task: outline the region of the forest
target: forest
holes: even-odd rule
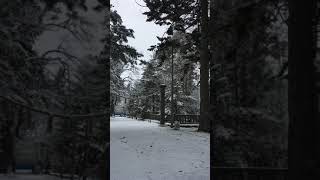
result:
[[[141,79],[134,83],[124,83],[123,91],[118,91],[111,92],[112,98],[111,112],[115,112],[114,107],[121,97],[130,102],[125,107],[130,116],[145,119],[164,119],[173,125],[173,121],[184,115],[198,114],[199,118],[199,131],[210,132],[211,170],[212,178],[219,176],[223,179],[232,176],[243,178],[241,174],[249,174],[256,178],[280,178],[299,179],[304,178],[317,179],[318,175],[317,170],[317,131],[319,115],[319,60],[318,56],[319,4],[315,1],[311,1],[306,4],[295,1],[272,0],[268,1],[232,0],[228,1],[218,0],[187,0],[183,1],[155,0],[144,0],[145,5],[138,4],[148,9],[142,14],[147,15],[147,21],[152,22],[160,26],[168,27],[164,35],[157,37],[159,42],[149,48],[153,53],[153,57],[148,61],[140,63],[145,65]],[[161,101],[160,86],[166,87],[164,99],[165,108],[161,117]]]
[[[171,126],[183,126],[183,119],[191,118],[197,125],[196,132],[209,134],[210,160],[211,179],[224,179],[235,177],[245,180],[258,179],[319,179],[319,173],[319,91],[320,63],[319,56],[319,2],[315,0],[304,2],[296,0],[145,0],[134,1],[143,8],[146,21],[168,28],[162,36],[157,36],[158,43],[150,46],[151,58],[144,57],[128,40],[135,38],[133,29],[126,27],[121,16],[109,0],[2,0],[0,4],[0,108],[0,174],[14,174],[23,169],[31,169],[32,173],[70,179],[109,179],[111,171],[110,134],[110,119],[119,114],[138,121],[153,120]],[[124,77],[124,73],[137,71],[138,66],[143,68],[141,78],[134,80],[129,76]]]
[[[5,173],[12,173],[20,169],[31,169],[35,173],[53,173],[62,175],[69,174],[71,178],[80,177],[84,179],[93,176],[103,178],[107,177],[108,135],[109,124],[104,118],[108,116],[107,109],[108,105],[106,92],[108,92],[109,76],[107,72],[110,53],[109,32],[110,5],[108,1],[98,1],[94,4],[89,4],[83,0],[72,1],[64,0],[60,1],[40,0],[31,1],[9,0],[0,2],[1,11],[0,34],[1,50],[0,54],[1,60],[1,91],[0,126],[1,130],[0,155],[0,172]],[[88,42],[92,37],[93,32],[90,28],[93,20],[85,16],[87,11],[93,11],[100,14],[103,24],[100,28],[104,32],[98,41],[102,44],[98,52],[76,55],[70,44]],[[57,44],[53,37],[60,33],[62,37]],[[45,33],[49,33],[49,38],[40,43]]]
[[[213,148],[215,166],[248,167],[287,167],[288,101],[287,93],[288,87],[286,63],[288,63],[288,5],[286,1],[222,1],[191,1],[145,1],[148,11],[144,12],[148,19],[156,24],[168,26],[168,30],[163,37],[158,37],[159,43],[149,48],[153,51],[153,58],[146,62],[142,61],[145,65],[142,78],[134,83],[122,83],[122,88],[115,86],[118,91],[111,89],[113,103],[112,107],[116,106],[117,98],[128,98],[127,112],[131,115],[146,118],[153,114],[160,114],[160,84],[166,85],[165,98],[165,115],[177,114],[200,114],[199,131],[213,132],[214,146],[220,148]]]

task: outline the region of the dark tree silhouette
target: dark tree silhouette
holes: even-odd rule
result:
[[[208,117],[209,101],[209,59],[208,38],[208,1],[206,0],[202,0],[200,1],[201,13],[201,28],[200,57],[200,109],[200,117],[199,130],[202,131],[209,131],[210,127],[210,122]]]
[[[314,62],[315,56],[315,42],[313,28],[315,24],[316,0],[303,1],[295,0],[291,0],[289,3],[289,10],[290,14],[289,23],[289,63],[288,67],[289,85],[288,93],[289,103],[289,158],[288,162],[289,170],[289,180],[312,179],[319,179],[319,132],[319,119],[316,119],[316,111],[315,76],[314,72],[315,72]]]

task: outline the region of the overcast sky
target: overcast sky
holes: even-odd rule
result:
[[[144,57],[140,58],[147,61],[150,60],[152,56],[152,52],[147,50],[150,46],[158,43],[157,36],[162,36],[166,30],[166,27],[157,25],[153,22],[146,22],[147,17],[145,15],[141,14],[149,9],[148,8],[139,6],[137,3],[141,5],[145,5],[143,0],[111,0],[111,4],[115,7],[112,8],[117,11],[120,15],[122,17],[123,23],[126,27],[134,30],[134,34],[135,38],[134,39],[130,38],[128,44],[136,48],[138,52],[144,54]],[[124,78],[129,76],[134,80],[141,78],[142,71],[142,66],[137,66],[138,70],[135,72],[126,72],[122,74],[123,79]]]
[[[158,41],[156,36],[162,36],[166,28],[158,25],[154,24],[154,22],[146,22],[146,16],[141,14],[149,9],[139,6],[137,3],[144,5],[143,0],[111,0],[111,4],[113,5],[115,10],[122,16],[123,23],[126,27],[134,30],[135,39],[130,39],[129,44],[135,47],[140,53],[144,54],[144,60],[149,60],[152,54],[153,53],[147,50],[151,45],[155,45]]]

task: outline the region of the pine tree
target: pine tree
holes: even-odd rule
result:
[[[133,37],[133,32],[122,25],[121,17],[114,11],[109,14],[111,15],[110,28],[111,32],[103,40],[105,47],[99,56],[90,55],[83,58],[79,67],[77,68],[75,80],[71,81],[71,86],[69,90],[71,95],[67,111],[70,114],[92,114],[104,112],[109,112],[110,105],[108,87],[110,85],[111,94],[116,95],[123,86],[123,81],[120,76],[126,64],[135,64],[135,60],[140,56],[135,49],[126,44],[128,37]],[[63,167],[63,164],[70,164],[70,167],[65,167],[59,171],[64,172],[66,171],[72,174],[76,174],[82,177],[86,177],[94,175],[93,170],[99,170],[98,174],[104,174],[100,168],[104,167],[103,163],[107,163],[106,155],[108,154],[109,150],[108,140],[109,136],[108,130],[110,126],[107,115],[102,117],[97,117],[70,119],[62,119],[59,128],[54,137],[55,141],[55,147],[64,147],[61,151],[57,148],[58,156],[66,161],[57,167]],[[108,68],[110,68],[111,73],[109,77]],[[67,152],[71,153],[66,157]],[[110,76],[110,82],[107,81]],[[106,57],[111,57],[111,60]],[[71,147],[69,142],[72,142]]]
[[[215,147],[222,147],[213,149],[213,162],[215,166],[220,165],[241,166],[245,165],[250,166],[275,166],[274,164],[286,166],[286,147],[281,145],[279,142],[286,142],[286,127],[285,119],[281,119],[270,113],[264,101],[269,100],[268,94],[273,91],[276,86],[275,79],[271,78],[276,75],[273,62],[277,60],[280,56],[278,49],[279,45],[279,35],[271,30],[276,23],[286,23],[281,21],[279,14],[275,14],[277,6],[280,2],[276,1],[272,2],[256,2],[234,1],[234,3],[222,1],[218,1],[212,4],[210,16],[212,28],[210,34],[210,52],[211,56],[210,69],[211,84],[210,88],[212,109],[214,135],[212,139]],[[263,149],[257,148],[259,144],[264,144],[268,143],[271,145]],[[274,153],[281,157],[276,161],[272,161],[270,157],[275,156]],[[273,134],[278,134],[280,138],[270,138]],[[249,134],[255,134],[256,140],[253,139]],[[272,128],[278,129],[273,132],[268,131]],[[279,68],[283,64],[278,64],[275,68]],[[269,132],[263,135],[259,132]],[[267,149],[273,149],[274,154]],[[237,150],[230,150],[233,148],[237,148]],[[270,152],[262,154],[259,152]],[[238,144],[236,147],[231,144]],[[263,123],[265,128],[261,128]],[[250,149],[246,149],[249,145]],[[241,132],[245,131],[249,133]]]

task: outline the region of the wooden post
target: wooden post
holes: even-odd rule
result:
[[[174,121],[174,62],[173,64],[174,56],[173,43],[172,41],[171,52],[172,50],[171,54],[172,52],[171,63],[171,126],[173,129]]]
[[[152,112],[154,115],[155,111],[155,95],[152,95]]]
[[[160,111],[161,115],[160,113],[160,125],[164,125],[165,123],[165,90],[166,86],[163,84],[161,84],[160,87],[160,99],[161,97],[160,101],[161,100]]]

